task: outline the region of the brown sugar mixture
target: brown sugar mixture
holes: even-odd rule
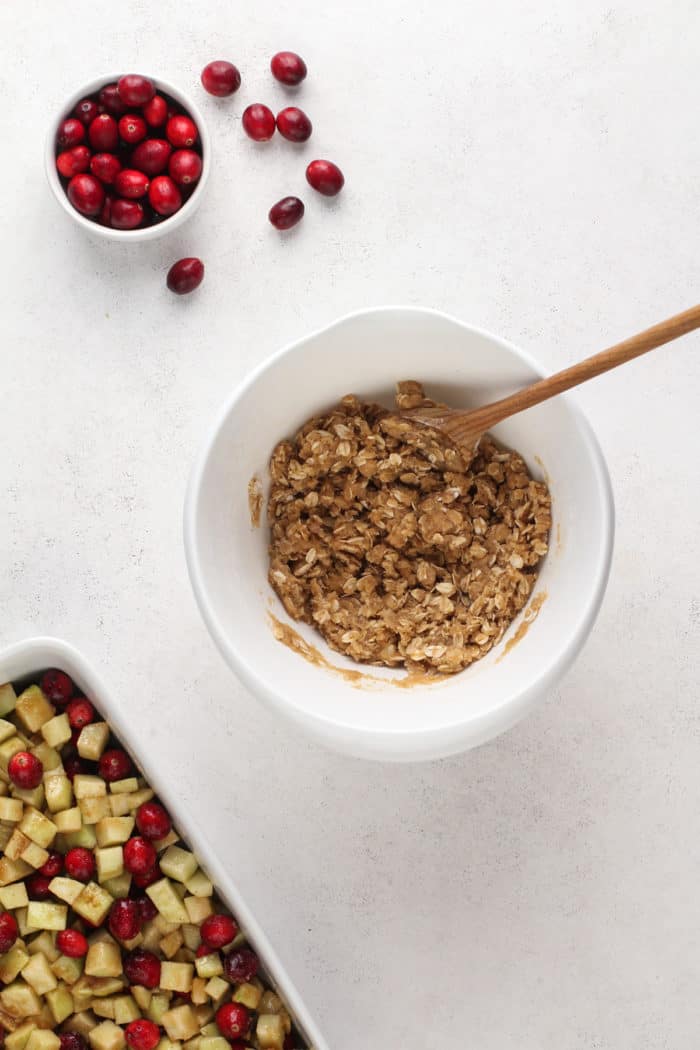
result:
[[[360,663],[443,673],[458,672],[490,651],[531,596],[548,543],[552,503],[546,483],[532,479],[522,457],[485,435],[475,456],[448,446],[438,433],[348,394],[335,408],[308,421],[291,440],[280,441],[271,456],[268,518],[271,532],[269,580],[291,617],[315,626],[331,647]],[[429,405],[418,382],[398,383],[397,410]]]

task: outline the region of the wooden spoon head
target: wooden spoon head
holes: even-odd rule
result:
[[[483,433],[481,427],[475,427],[470,418],[470,413],[454,411],[443,407],[422,407],[400,413],[414,422],[437,431],[443,435],[454,446],[459,449],[469,462],[475,455]]]

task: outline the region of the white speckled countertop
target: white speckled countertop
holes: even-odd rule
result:
[[[419,767],[382,767],[337,758],[297,738],[253,702],[226,669],[201,624],[186,578],[181,541],[181,509],[188,468],[210,417],[233,384],[276,348],[356,307],[392,302],[430,304],[507,336],[556,369],[699,300],[700,137],[696,112],[700,10],[692,0],[607,2],[358,0],[352,3],[186,0],[165,7],[139,0],[8,0],[0,6],[4,148],[0,252],[3,336],[0,549],[0,645],[36,633],[56,633],[80,646],[112,685],[237,877],[336,1050],[622,1050],[685,1050],[697,1041],[700,903],[698,890],[700,774],[700,565],[697,422],[700,387],[700,338],[693,335],[579,391],[608,458],[618,506],[617,546],[611,582],[599,621],[576,667],[536,715],[478,753]],[[216,148],[215,168],[201,213],[171,239],[134,249],[92,243],[59,212],[45,185],[41,153],[48,116],[78,84],[114,67],[152,71],[196,92],[199,68],[216,56],[239,63],[244,86],[232,101],[201,98]],[[280,105],[285,94],[266,71],[270,54],[286,46],[302,52],[311,72],[300,96],[316,127],[307,147],[253,145],[241,132],[239,114],[251,100]],[[279,196],[305,189],[304,162],[319,154],[339,161],[348,183],[336,202],[310,197],[303,225],[283,239],[266,224],[267,209]],[[181,254],[201,254],[208,274],[197,295],[178,300],[165,289],[165,269]]]

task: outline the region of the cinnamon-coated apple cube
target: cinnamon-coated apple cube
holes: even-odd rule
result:
[[[172,959],[179,949],[183,942],[183,938],[179,928],[162,938],[159,944],[159,949],[166,959]]]
[[[162,1018],[162,1024],[170,1040],[183,1041],[191,1038],[199,1033],[199,1026],[195,1012],[189,1004],[184,1004],[167,1011]]]
[[[27,906],[28,902],[28,898],[24,882],[18,882],[5,887],[0,888],[0,904],[4,910],[12,910]]]
[[[160,991],[155,991],[152,995],[150,1004],[147,1011],[148,1018],[158,1025],[162,1024],[162,1019],[165,1014],[170,1008],[171,994]]]
[[[96,1017],[115,1020],[115,1012],[114,999],[107,997],[104,998],[94,998],[91,1003],[91,1010],[95,1013]]]
[[[23,729],[31,734],[39,731],[43,725],[55,715],[55,709],[37,685],[31,685],[18,696],[15,705],[15,713]]]
[[[14,689],[11,683],[5,683],[0,686],[0,716],[4,716],[15,709],[17,697]]]
[[[57,988],[58,983],[46,957],[41,951],[32,956],[22,970],[22,979],[31,986],[39,997]]]
[[[122,962],[120,948],[115,943],[98,942],[90,944],[85,962],[85,975],[93,977],[115,977],[122,975]]]
[[[192,924],[199,925],[206,918],[213,913],[212,899],[199,897],[189,896],[184,899],[184,906],[186,910],[187,920]]]
[[[15,823],[21,820],[23,813],[23,805],[22,801],[15,798],[7,797],[0,797],[0,820]]]
[[[199,929],[196,925],[189,923],[185,924],[182,924],[181,929],[184,945],[193,952],[197,950],[201,943],[201,937]]]
[[[91,1031],[88,1036],[91,1047],[95,1050],[123,1050],[126,1044],[123,1030],[111,1020],[104,1020]]]
[[[55,934],[45,930],[31,937],[26,946],[28,953],[32,956],[41,953],[45,956],[48,962],[52,963],[59,957],[60,953],[55,944]]]
[[[149,989],[139,985],[130,987],[130,992],[141,1011],[146,1012],[150,1008],[153,992]]]
[[[176,953],[173,958],[173,961],[194,964],[195,953],[187,949],[183,945]]]
[[[164,1035],[156,1046],[156,1050],[182,1050],[183,1044],[179,1041],[173,1041]]]
[[[230,1050],[230,1046],[229,1041],[220,1036],[203,1036],[200,1041],[199,1050]]]
[[[180,923],[168,921],[162,914],[157,914],[152,921],[159,931],[162,936],[165,936],[174,931],[180,928]]]
[[[58,978],[69,986],[75,984],[83,974],[84,959],[80,958],[71,958],[67,956],[61,955],[55,961],[51,963],[51,969]]]
[[[142,930],[142,940],[141,947],[156,954],[158,953],[160,940],[162,939],[162,934],[155,924],[155,922],[150,922],[145,925]]]
[[[57,833],[56,825],[37,809],[26,808],[18,829],[39,846],[46,848],[52,844]]]
[[[96,926],[102,923],[108,912],[113,902],[112,896],[102,887],[94,882],[89,882],[73,903],[72,907],[81,917]]]
[[[209,954],[201,956],[195,959],[195,965],[198,976],[206,979],[218,976],[223,973],[223,966],[221,958],[217,952],[212,952]]]
[[[167,921],[175,923],[185,923],[191,921],[186,910],[167,876],[146,888],[146,892],[160,913]]]
[[[110,792],[113,794],[129,794],[139,790],[139,785],[137,777],[129,777],[118,781],[114,781],[110,783]]]
[[[27,806],[37,810],[42,810],[45,800],[45,792],[43,783],[32,789],[21,789],[15,786],[12,787],[11,793],[14,798],[19,799]]]
[[[200,1033],[182,1044],[184,1050],[199,1050],[201,1042],[201,1033]]]
[[[98,881],[102,884],[107,881],[118,877],[122,875],[124,870],[123,859],[123,850],[121,846],[111,846],[109,847],[95,850],[94,853],[96,864]]]
[[[126,983],[124,976],[103,977],[95,977],[89,978],[89,984],[92,988],[92,993],[94,997],[102,997],[113,996],[123,991]]]
[[[27,910],[27,924],[30,929],[41,930],[62,930],[66,928],[68,910],[65,905],[42,901],[30,901]]]
[[[214,1018],[215,1012],[214,1004],[208,1003],[194,1007],[200,1030],[210,1021]]]
[[[197,859],[192,853],[172,844],[160,858],[160,868],[166,876],[179,882],[184,883],[193,876],[198,866]]]
[[[68,810],[71,806],[73,799],[73,792],[71,782],[68,777],[63,774],[56,774],[45,777],[43,784],[46,804],[52,814]],[[54,823],[58,824],[54,817]]]
[[[230,985],[220,975],[207,980],[205,987],[209,998],[216,1002],[223,998],[230,989]]]
[[[104,818],[109,817],[111,812],[108,798],[105,796],[94,798],[84,798],[80,799],[79,803],[82,819],[84,825],[94,825]]]
[[[18,1026],[12,1031],[5,1034],[4,1042],[5,1050],[24,1050],[30,1034],[37,1026],[33,1020],[20,1023],[12,1020],[12,1023]]]
[[[133,817],[121,816],[122,817],[107,816],[98,821],[95,827],[98,847],[108,847],[125,843],[129,838],[134,827],[135,821]]]
[[[46,1000],[53,1017],[55,1024],[60,1024],[70,1016],[74,1011],[74,1004],[72,995],[68,986],[62,983],[54,990],[46,993]]]
[[[0,717],[0,743],[1,743],[10,738],[16,734],[16,728],[14,724]]]
[[[67,834],[76,833],[80,831],[82,827],[82,817],[79,807],[76,806],[54,813],[53,820],[60,834]],[[64,779],[62,778],[50,778],[53,779]]]
[[[220,1034],[217,1026],[215,1022],[211,1022],[200,1026],[200,1033],[202,1037],[210,1037],[215,1036]]]
[[[114,1019],[117,1024],[122,1025],[126,1025],[142,1016],[137,1004],[132,996],[127,994],[122,996],[115,997],[113,1001],[114,1005]]]
[[[77,846],[81,846],[90,849],[94,848],[96,844],[96,835],[93,825],[82,824],[80,829],[75,832],[67,833],[62,837],[63,845],[66,851]]]
[[[257,1010],[262,994],[262,989],[252,983],[246,982],[242,982],[235,990],[233,996],[233,1000],[244,1005],[252,1010]]]
[[[4,850],[5,845],[6,845],[10,838],[13,830],[11,825],[4,824],[0,824],[0,851]]]
[[[83,975],[74,984],[71,990],[74,1000],[75,1009],[79,1012],[87,1010],[92,1002],[93,996],[93,991],[90,979]]]
[[[206,982],[203,978],[194,977],[190,994],[191,1002],[195,1005],[200,1005],[206,1002],[209,998],[206,989]]]
[[[16,979],[19,974],[30,958],[30,956],[22,945],[16,943],[10,950],[0,957],[0,980],[4,984],[9,984]]]
[[[127,795],[117,794],[109,796],[109,805],[112,816],[117,817],[125,816],[131,812]]]
[[[53,1031],[45,1029],[36,1028],[30,1035],[26,1045],[25,1050],[59,1050],[60,1046],[60,1039]]]
[[[190,878],[185,883],[186,888],[191,895],[197,897],[211,897],[213,894],[213,886],[206,873],[199,867]]]
[[[165,961],[161,963],[161,971],[160,986],[163,990],[186,993],[190,991],[194,977],[194,968],[192,964]]]
[[[68,716],[65,712],[55,716],[41,726],[41,733],[46,743],[52,748],[59,748],[71,739],[72,732]]]
[[[11,860],[16,861],[20,859],[25,848],[30,844],[31,840],[22,832],[17,828],[15,828],[5,847],[5,856]]]
[[[145,802],[151,800],[154,796],[154,791],[149,788],[144,788],[128,794],[130,810],[136,810]]]
[[[57,750],[44,741],[36,745],[31,749],[33,754],[41,761],[44,773],[43,774],[44,778],[53,772],[58,773],[62,768],[61,756]]]
[[[261,1050],[282,1050],[286,1034],[281,1016],[278,1014],[263,1014],[258,1017],[255,1032],[258,1043]]]
[[[49,854],[47,850],[33,842],[29,842],[22,852],[21,857],[25,862],[29,864],[35,869],[42,867],[49,858]]]
[[[153,844],[159,854],[160,853],[171,845],[176,843],[181,839],[175,829],[171,828],[171,830],[165,837],[153,841]]]
[[[18,1018],[30,1017],[39,1013],[41,1009],[41,1002],[32,988],[22,980],[16,980],[0,992],[0,1003],[2,1007],[11,1017]]]
[[[73,787],[76,800],[106,796],[107,792],[107,786],[105,781],[100,777],[87,774],[76,774],[73,780]]]
[[[105,722],[93,722],[83,727],[78,738],[77,745],[78,754],[83,758],[90,761],[98,761],[106,748],[110,734],[109,725]]]
[[[0,745],[0,767],[6,775],[9,761],[16,753],[25,749],[22,741],[17,734],[4,740]]]
[[[56,876],[51,881],[49,885],[50,892],[56,897],[70,905],[79,897],[84,888],[84,884],[77,880],[62,876]]]
[[[127,871],[123,871],[120,875],[107,879],[100,884],[115,898],[128,897],[132,879],[131,874]]]

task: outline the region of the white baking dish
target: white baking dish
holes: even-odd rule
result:
[[[310,1050],[329,1050],[327,1043],[318,1030],[298,992],[282,966],[266,935],[242,898],[231,875],[223,868],[216,854],[192,818],[182,807],[173,788],[162,781],[159,774],[145,758],[141,743],[135,736],[133,728],[125,723],[117,704],[100,679],[80,653],[67,643],[53,638],[37,637],[13,645],[0,652],[0,683],[36,679],[47,668],[57,668],[66,672],[95,704],[169,811],[180,834],[187,840],[214,884],[221,898],[230,909],[256,951],[271,982],[285,1001],[298,1029],[308,1044]]]

